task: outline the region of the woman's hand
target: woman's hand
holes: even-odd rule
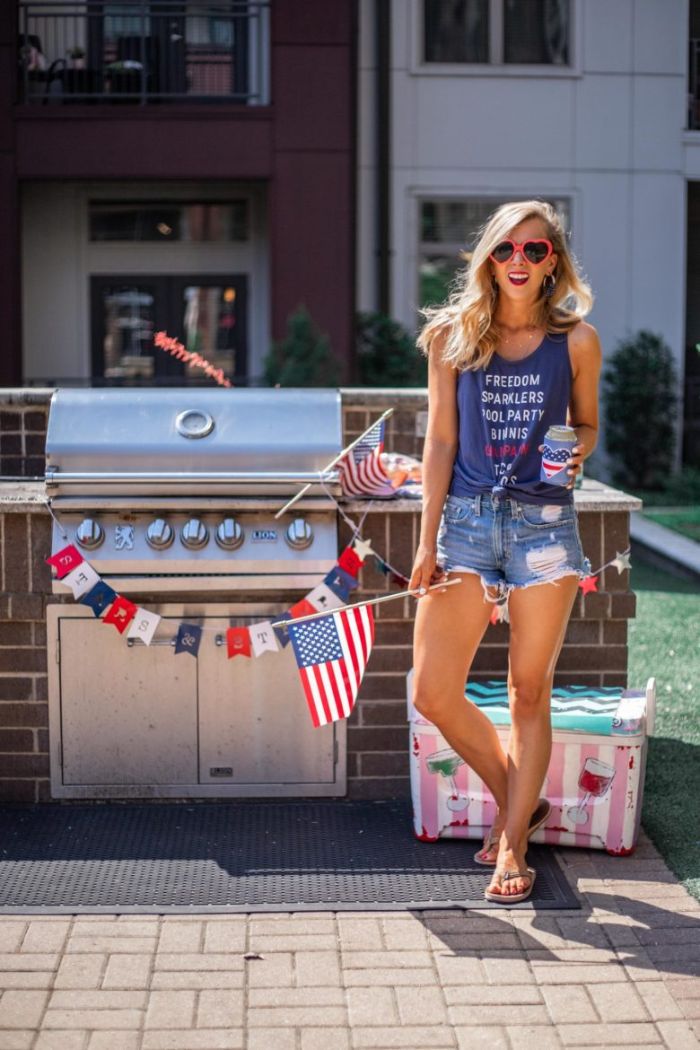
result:
[[[576,480],[576,475],[580,472],[584,458],[585,448],[584,444],[577,444],[572,449],[570,459],[566,461],[566,465],[570,468],[568,472],[572,477],[572,481],[565,488],[573,488]]]
[[[409,584],[409,590],[418,590],[422,592],[414,597],[422,597],[426,593],[429,586],[446,580],[447,575],[442,567],[437,565],[437,556],[435,550],[420,544],[415,555],[414,562]],[[443,589],[440,593],[445,593]]]

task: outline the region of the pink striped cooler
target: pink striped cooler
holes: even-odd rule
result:
[[[655,705],[655,680],[650,678],[645,690],[599,690],[565,686],[552,692],[553,748],[542,793],[553,805],[548,821],[532,836],[531,842],[602,849],[613,855],[631,854],[638,839],[643,795],[648,736],[653,732]],[[438,729],[412,707],[412,669],[407,677],[411,783],[415,836],[426,842],[448,837],[482,840],[495,819],[495,801],[481,779],[446,742]],[[505,682],[468,685],[465,693],[481,707],[495,725],[502,747],[507,747],[509,720]]]

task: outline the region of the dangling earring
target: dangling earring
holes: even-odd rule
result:
[[[552,274],[550,273],[545,276],[543,283],[543,296],[546,298],[551,298],[554,293],[556,281]]]

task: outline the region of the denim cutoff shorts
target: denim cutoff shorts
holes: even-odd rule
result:
[[[447,496],[444,507],[437,539],[437,564],[448,573],[467,572],[480,575],[484,591],[484,598],[489,601],[506,602],[511,590],[543,583],[553,583],[565,576],[574,575],[581,579],[591,573],[591,563],[584,555],[581,543],[576,512],[573,505],[543,504],[525,504],[505,495],[487,493],[471,497]]]

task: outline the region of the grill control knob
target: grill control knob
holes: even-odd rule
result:
[[[198,518],[191,518],[186,522],[181,531],[181,539],[183,544],[187,547],[193,549],[198,549],[203,547],[207,543],[209,536],[206,526]]]
[[[301,550],[307,548],[311,545],[313,538],[313,532],[311,527],[305,519],[297,518],[291,523],[286,531],[285,536],[286,541],[292,548]]]
[[[153,548],[162,550],[170,546],[173,541],[174,535],[172,527],[163,519],[156,519],[147,526],[146,537],[147,543]]]
[[[215,538],[218,545],[222,548],[228,550],[234,550],[242,545],[244,538],[244,533],[242,528],[238,522],[233,518],[228,517],[223,519],[216,529]]]
[[[78,527],[76,533],[76,539],[78,544],[87,549],[93,549],[99,546],[104,540],[104,531],[101,525],[95,520],[90,518],[85,518]]]

